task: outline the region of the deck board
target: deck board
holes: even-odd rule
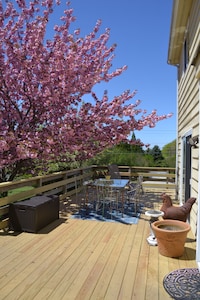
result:
[[[0,233],[0,299],[14,300],[12,299],[37,300],[46,299],[83,300],[112,299],[125,300],[147,300],[151,299],[158,300],[170,299],[163,287],[163,277],[175,269],[187,267],[197,267],[195,256],[196,243],[191,231],[188,235],[183,256],[179,258],[170,258],[160,255],[156,246],[149,246],[146,239],[149,234],[149,224],[146,216],[142,214],[137,224],[129,225],[114,223],[72,219],[68,217],[57,220],[36,234],[28,233],[12,234]],[[159,198],[151,196],[152,201]],[[150,207],[150,202],[146,201],[148,208]],[[158,202],[153,206],[158,208]]]
[[[149,253],[148,270],[146,288],[146,298],[150,299],[154,299],[157,300],[158,298],[158,287],[159,281],[158,270],[159,272],[158,265],[158,252],[155,246],[153,246],[149,248]],[[153,278],[154,280],[151,279]]]
[[[40,293],[38,294],[36,299],[44,299],[44,292],[43,290],[46,290],[46,297],[49,299],[60,299],[70,286],[76,278],[76,277],[84,265],[87,261],[90,254],[89,245],[95,239],[95,236],[101,237],[100,231],[101,231],[102,224],[83,224],[87,227],[81,226],[79,231],[75,235],[74,231],[70,236],[70,240],[66,243],[64,243],[63,252],[61,256],[55,262],[55,270],[47,282],[45,273],[44,278],[45,284],[42,289]],[[59,268],[56,268],[56,266],[59,262]],[[64,241],[66,238],[64,235],[63,237]],[[75,221],[79,223],[81,221]],[[43,297],[41,298],[42,293]]]
[[[136,226],[132,226],[131,229],[130,233],[131,233],[130,239],[130,243],[128,246],[128,251],[127,256],[128,260],[126,264],[126,269],[123,278],[118,299],[131,299],[132,295],[133,283],[136,273],[137,263],[140,253],[140,249],[138,241],[138,231]]]
[[[158,299],[171,299],[171,297],[167,295],[163,287],[163,280],[164,276],[168,274],[169,272],[169,261],[168,257],[160,256],[158,253],[158,268],[159,272],[158,276]]]
[[[148,271],[149,253],[150,248],[149,247],[146,241],[146,237],[147,237],[149,233],[149,229],[148,222],[145,223],[143,220],[140,220],[138,224],[139,231],[138,234],[138,238],[140,245],[139,244],[140,250],[139,256],[138,258],[138,262],[136,270],[136,274],[134,282],[133,289],[132,299],[145,299],[146,290],[147,278]]]
[[[124,295],[125,289],[123,285],[125,276],[126,270],[129,260],[130,251],[133,245],[133,232],[131,229],[134,227],[128,226],[127,231],[126,238],[122,244],[121,250],[117,260],[115,268],[110,282],[108,288],[106,292],[105,299],[118,299],[118,295],[121,294],[122,298],[122,299],[126,299]]]
[[[99,299],[99,295],[101,295],[102,299],[105,299],[107,291],[113,276],[118,259],[119,256],[121,252],[121,250],[125,241],[126,236],[125,232],[119,226],[119,230],[115,240],[113,243],[112,251],[109,255],[104,266],[103,270],[95,287],[91,296],[92,299]],[[127,229],[128,228],[124,229],[127,230]]]

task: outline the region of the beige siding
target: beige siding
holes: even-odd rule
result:
[[[191,12],[190,12],[185,33],[185,38],[187,40],[188,52],[189,53],[188,62],[186,70],[184,64],[184,48],[185,40],[183,42],[183,46],[182,53],[180,58],[178,85],[178,160],[179,180],[180,182],[180,173],[182,161],[182,151],[181,147],[182,145],[181,141],[183,136],[191,130],[192,136],[199,135],[199,83],[196,75],[197,67],[193,65],[194,59],[197,55],[199,45],[200,27],[200,0],[195,0],[192,4]],[[197,198],[198,192],[198,183],[199,155],[199,150],[192,147],[192,167],[191,190],[191,195]],[[190,221],[192,228],[193,233],[196,234],[197,218],[197,203],[193,207],[190,218]],[[181,184],[179,181],[179,187],[180,189]]]
[[[193,55],[196,51],[199,45],[200,27],[200,1],[198,0],[194,1],[193,0],[193,4],[191,14],[189,20],[190,23],[189,28],[189,38],[190,44],[189,51],[189,55],[193,60]]]

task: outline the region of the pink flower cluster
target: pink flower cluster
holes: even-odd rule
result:
[[[104,149],[122,141],[129,142],[128,135],[135,130],[142,130],[144,126],[154,127],[157,122],[171,116],[167,115],[158,116],[155,110],[149,114],[138,108],[139,100],[132,104],[126,104],[134,97],[136,92],[126,91],[110,100],[106,91],[100,100],[92,91],[95,84],[104,81],[108,82],[113,78],[120,75],[126,70],[126,66],[110,72],[116,45],[108,47],[109,33],[108,28],[104,33],[99,34],[101,22],[97,22],[92,32],[82,39],[79,28],[70,34],[69,26],[75,19],[71,8],[66,9],[62,18],[62,24],[54,27],[55,33],[52,40],[45,40],[46,27],[55,6],[61,1],[47,0],[34,0],[30,1],[18,0],[5,3],[0,2],[0,150],[0,168],[14,164],[18,161],[36,158],[45,160],[66,157],[66,154],[72,154],[78,159],[85,159],[93,156]],[[86,94],[91,95],[91,102],[83,103],[82,97]]]

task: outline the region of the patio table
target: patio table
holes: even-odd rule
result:
[[[103,179],[98,179],[96,180],[95,180],[94,184],[97,188],[97,194],[99,190],[99,187],[102,191],[103,190],[104,197],[103,202],[103,206],[105,206],[106,194],[106,189],[108,188],[113,190],[119,193],[121,197],[122,211],[122,215],[123,217],[124,207],[124,194],[125,188],[129,182],[129,180],[127,179],[109,179],[111,180]],[[117,198],[116,201],[118,201]]]

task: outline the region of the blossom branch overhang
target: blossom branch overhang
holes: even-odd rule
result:
[[[107,146],[116,144],[122,141],[128,141],[128,136],[132,131],[141,130],[145,126],[154,127],[157,122],[170,116],[158,116],[155,111],[147,116],[145,111],[138,108],[139,100],[132,104],[126,104],[135,96],[136,91],[132,92],[128,90],[110,100],[106,91],[100,100],[92,91],[94,85],[99,82],[104,81],[108,82],[113,78],[122,74],[127,69],[127,65],[110,72],[116,45],[107,46],[110,34],[109,29],[99,35],[101,22],[98,20],[92,32],[82,38],[79,29],[70,34],[70,24],[75,21],[72,8],[67,8],[61,20],[61,25],[55,27],[55,33],[53,39],[45,41],[45,32],[56,2],[52,0],[34,0],[30,2],[22,0],[17,0],[4,4],[0,3],[0,99],[0,130],[1,134],[0,141],[0,167],[2,168],[23,159],[34,158],[46,160],[51,159],[57,155],[63,155],[67,152],[92,156]],[[86,103],[79,108],[82,96],[89,93],[93,97],[94,103]],[[95,147],[90,147],[93,138]],[[38,131],[38,123],[42,125]],[[134,120],[137,114],[138,120]]]

